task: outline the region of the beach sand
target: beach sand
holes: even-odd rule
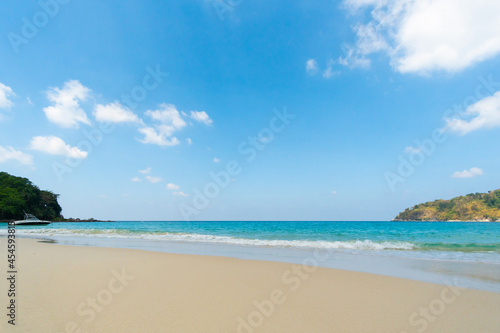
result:
[[[500,332],[500,293],[477,291],[384,276],[292,264],[207,256],[171,254],[136,250],[65,246],[45,243],[30,239],[17,239],[18,255],[16,326],[7,324],[8,282],[4,277],[1,283],[1,332],[121,332],[246,332],[385,332]],[[0,270],[7,272],[6,238],[0,238]]]

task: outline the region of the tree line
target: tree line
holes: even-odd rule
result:
[[[53,220],[61,218],[61,213],[62,209],[57,200],[59,195],[47,190],[41,190],[28,179],[11,175],[5,172],[0,172],[0,220],[15,220],[24,218],[24,212],[32,214],[43,220]]]

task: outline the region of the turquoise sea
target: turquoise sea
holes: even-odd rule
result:
[[[166,252],[231,256],[247,259],[258,259],[300,263],[314,251],[324,251],[330,254],[327,261],[317,264],[321,266],[362,271],[403,277],[445,284],[447,279],[460,278],[464,286],[500,292],[500,223],[440,222],[347,222],[239,221],[177,222],[143,221],[121,221],[117,222],[76,223],[54,223],[47,226],[16,226],[17,236],[40,238],[64,244],[135,248]],[[5,234],[7,226],[1,226],[0,234]]]

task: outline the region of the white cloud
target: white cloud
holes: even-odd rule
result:
[[[411,154],[418,153],[422,151],[422,149],[417,147],[417,148],[411,146],[407,146],[406,148],[405,146],[405,152],[409,154]]]
[[[353,47],[347,47],[346,49],[345,56],[341,57],[339,57],[338,62],[340,65],[345,66],[350,68],[354,68],[358,67],[363,68],[368,68],[370,65],[371,61],[364,56],[366,55],[361,55],[357,53],[355,48]]]
[[[189,195],[181,191],[177,191],[179,192],[174,192],[172,193],[175,197],[176,196],[188,197]]]
[[[160,109],[152,111],[150,110],[146,111],[145,114],[150,117],[154,120],[158,121],[165,125],[170,126],[177,130],[182,128],[186,126],[186,122],[182,118],[179,112],[174,105],[170,104],[163,103],[160,105]]]
[[[489,128],[500,127],[500,91],[498,91],[493,96],[487,97],[469,106],[463,115],[459,118],[446,119],[446,124],[445,129],[453,132],[457,132],[463,135],[476,130],[484,128]]]
[[[30,145],[30,149],[41,151],[53,155],[60,155],[72,158],[79,159],[84,159],[87,157],[88,153],[79,149],[79,148],[68,145],[61,139],[59,137],[51,136],[43,137],[45,136],[37,136],[32,139]]]
[[[167,189],[170,190],[176,190],[180,189],[180,186],[172,183],[168,183],[166,186]]]
[[[220,161],[221,160],[217,158],[215,157],[214,156],[213,162],[215,163],[219,163]]]
[[[210,126],[213,122],[205,111],[191,111],[190,114],[190,116],[193,120],[204,123],[206,125]]]
[[[90,96],[90,89],[84,86],[77,80],[72,80],[65,82],[62,89],[58,88],[59,87],[50,88],[46,95],[47,99],[54,104],[43,109],[48,119],[62,127],[70,128],[71,127],[78,128],[78,123],[80,122],[89,125],[91,124],[84,110],[80,106],[79,102],[84,101]]]
[[[150,173],[152,169],[151,167],[147,167],[146,169],[142,170],[138,170],[139,173],[145,174]]]
[[[130,180],[133,182],[139,182],[142,180],[138,177],[135,177]]]
[[[146,176],[145,178],[152,183],[157,183],[162,181],[162,179],[158,177]]]
[[[181,142],[175,137],[168,138],[172,132],[166,128],[161,128],[156,129],[152,127],[145,127],[137,130],[144,135],[144,139],[138,140],[142,143],[149,144],[156,144],[160,146],[173,146],[177,145]],[[167,129],[167,131],[164,130]]]
[[[187,138],[186,141],[190,146],[192,143],[192,139],[191,138]]]
[[[323,77],[327,79],[331,78],[331,77],[340,73],[340,71],[332,69],[335,63],[333,60],[330,60],[328,63],[327,68],[323,73]]]
[[[122,123],[139,123],[141,119],[130,110],[122,105],[118,102],[114,102],[106,105],[98,104],[96,106],[93,114],[97,121],[101,122]]]
[[[370,61],[368,55],[382,51],[390,57],[393,68],[402,73],[416,73],[423,74],[438,70],[456,72],[497,55],[500,51],[500,2],[495,0],[422,0],[344,0],[344,5],[352,11],[359,13],[360,9],[370,9],[370,18],[368,22],[359,23],[354,27],[357,37],[356,45],[347,48],[346,55],[339,59],[339,63],[349,66],[368,66]]]
[[[7,109],[13,106],[13,102],[8,98],[15,95],[12,89],[8,86],[0,82],[0,109]]]
[[[7,162],[5,161],[11,160],[15,160],[24,165],[32,165],[33,163],[33,156],[20,151],[14,149],[13,147],[9,146],[6,147],[0,146],[0,163]]]
[[[201,122],[207,125],[211,125],[213,122],[205,111],[191,111],[190,116],[184,112],[180,113],[174,105],[163,103],[158,110],[150,111],[149,109],[145,114],[155,122],[152,126],[147,126],[139,128],[138,131],[145,136],[138,141],[147,144],[156,144],[162,146],[174,146],[180,144],[180,140],[174,136],[175,133],[183,129],[187,124],[183,117],[189,117],[194,120]],[[188,144],[191,144],[191,139],[186,139]]]
[[[334,190],[330,193],[332,193],[333,196],[334,194],[334,196],[338,194],[338,192]]]
[[[306,72],[311,75],[313,75],[317,73],[318,71],[318,65],[315,59],[310,59],[306,61]]]
[[[162,146],[172,146],[177,145],[181,142],[172,135],[177,131],[182,129],[187,124],[184,120],[179,112],[174,105],[164,103],[160,105],[160,109],[153,111],[149,110],[145,112],[145,115],[158,123],[151,127],[152,126],[139,128],[139,132],[144,135],[144,138],[139,141],[143,143],[156,144]]]
[[[322,76],[327,79],[328,79],[340,73],[340,71],[336,70],[334,70],[334,65],[336,64],[336,60],[330,59],[327,64],[327,68],[322,72]],[[312,75],[313,75],[317,74],[320,69],[319,68],[317,61],[314,59],[310,59],[306,61],[306,70],[307,74]]]
[[[475,167],[472,168],[468,170],[458,171],[457,171],[453,173],[451,177],[456,178],[470,178],[479,176],[483,175],[483,170],[479,168]]]

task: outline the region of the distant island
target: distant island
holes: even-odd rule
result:
[[[395,217],[393,221],[464,221],[487,222],[500,222],[500,188],[499,190],[491,191],[487,193],[478,193],[461,196],[448,200],[438,200],[415,205],[414,207],[406,209]]]
[[[57,222],[102,222],[92,218],[84,220],[71,218],[67,219],[61,214],[62,209],[57,200],[59,195],[47,190],[41,190],[28,179],[11,175],[5,172],[0,172],[0,220],[5,222],[15,220],[19,220],[24,218],[24,212],[32,214],[43,220],[47,220]]]
[[[85,219],[75,218],[64,218],[61,214],[61,216],[53,220],[55,221],[52,222],[115,222],[111,220],[100,220],[92,218]]]

